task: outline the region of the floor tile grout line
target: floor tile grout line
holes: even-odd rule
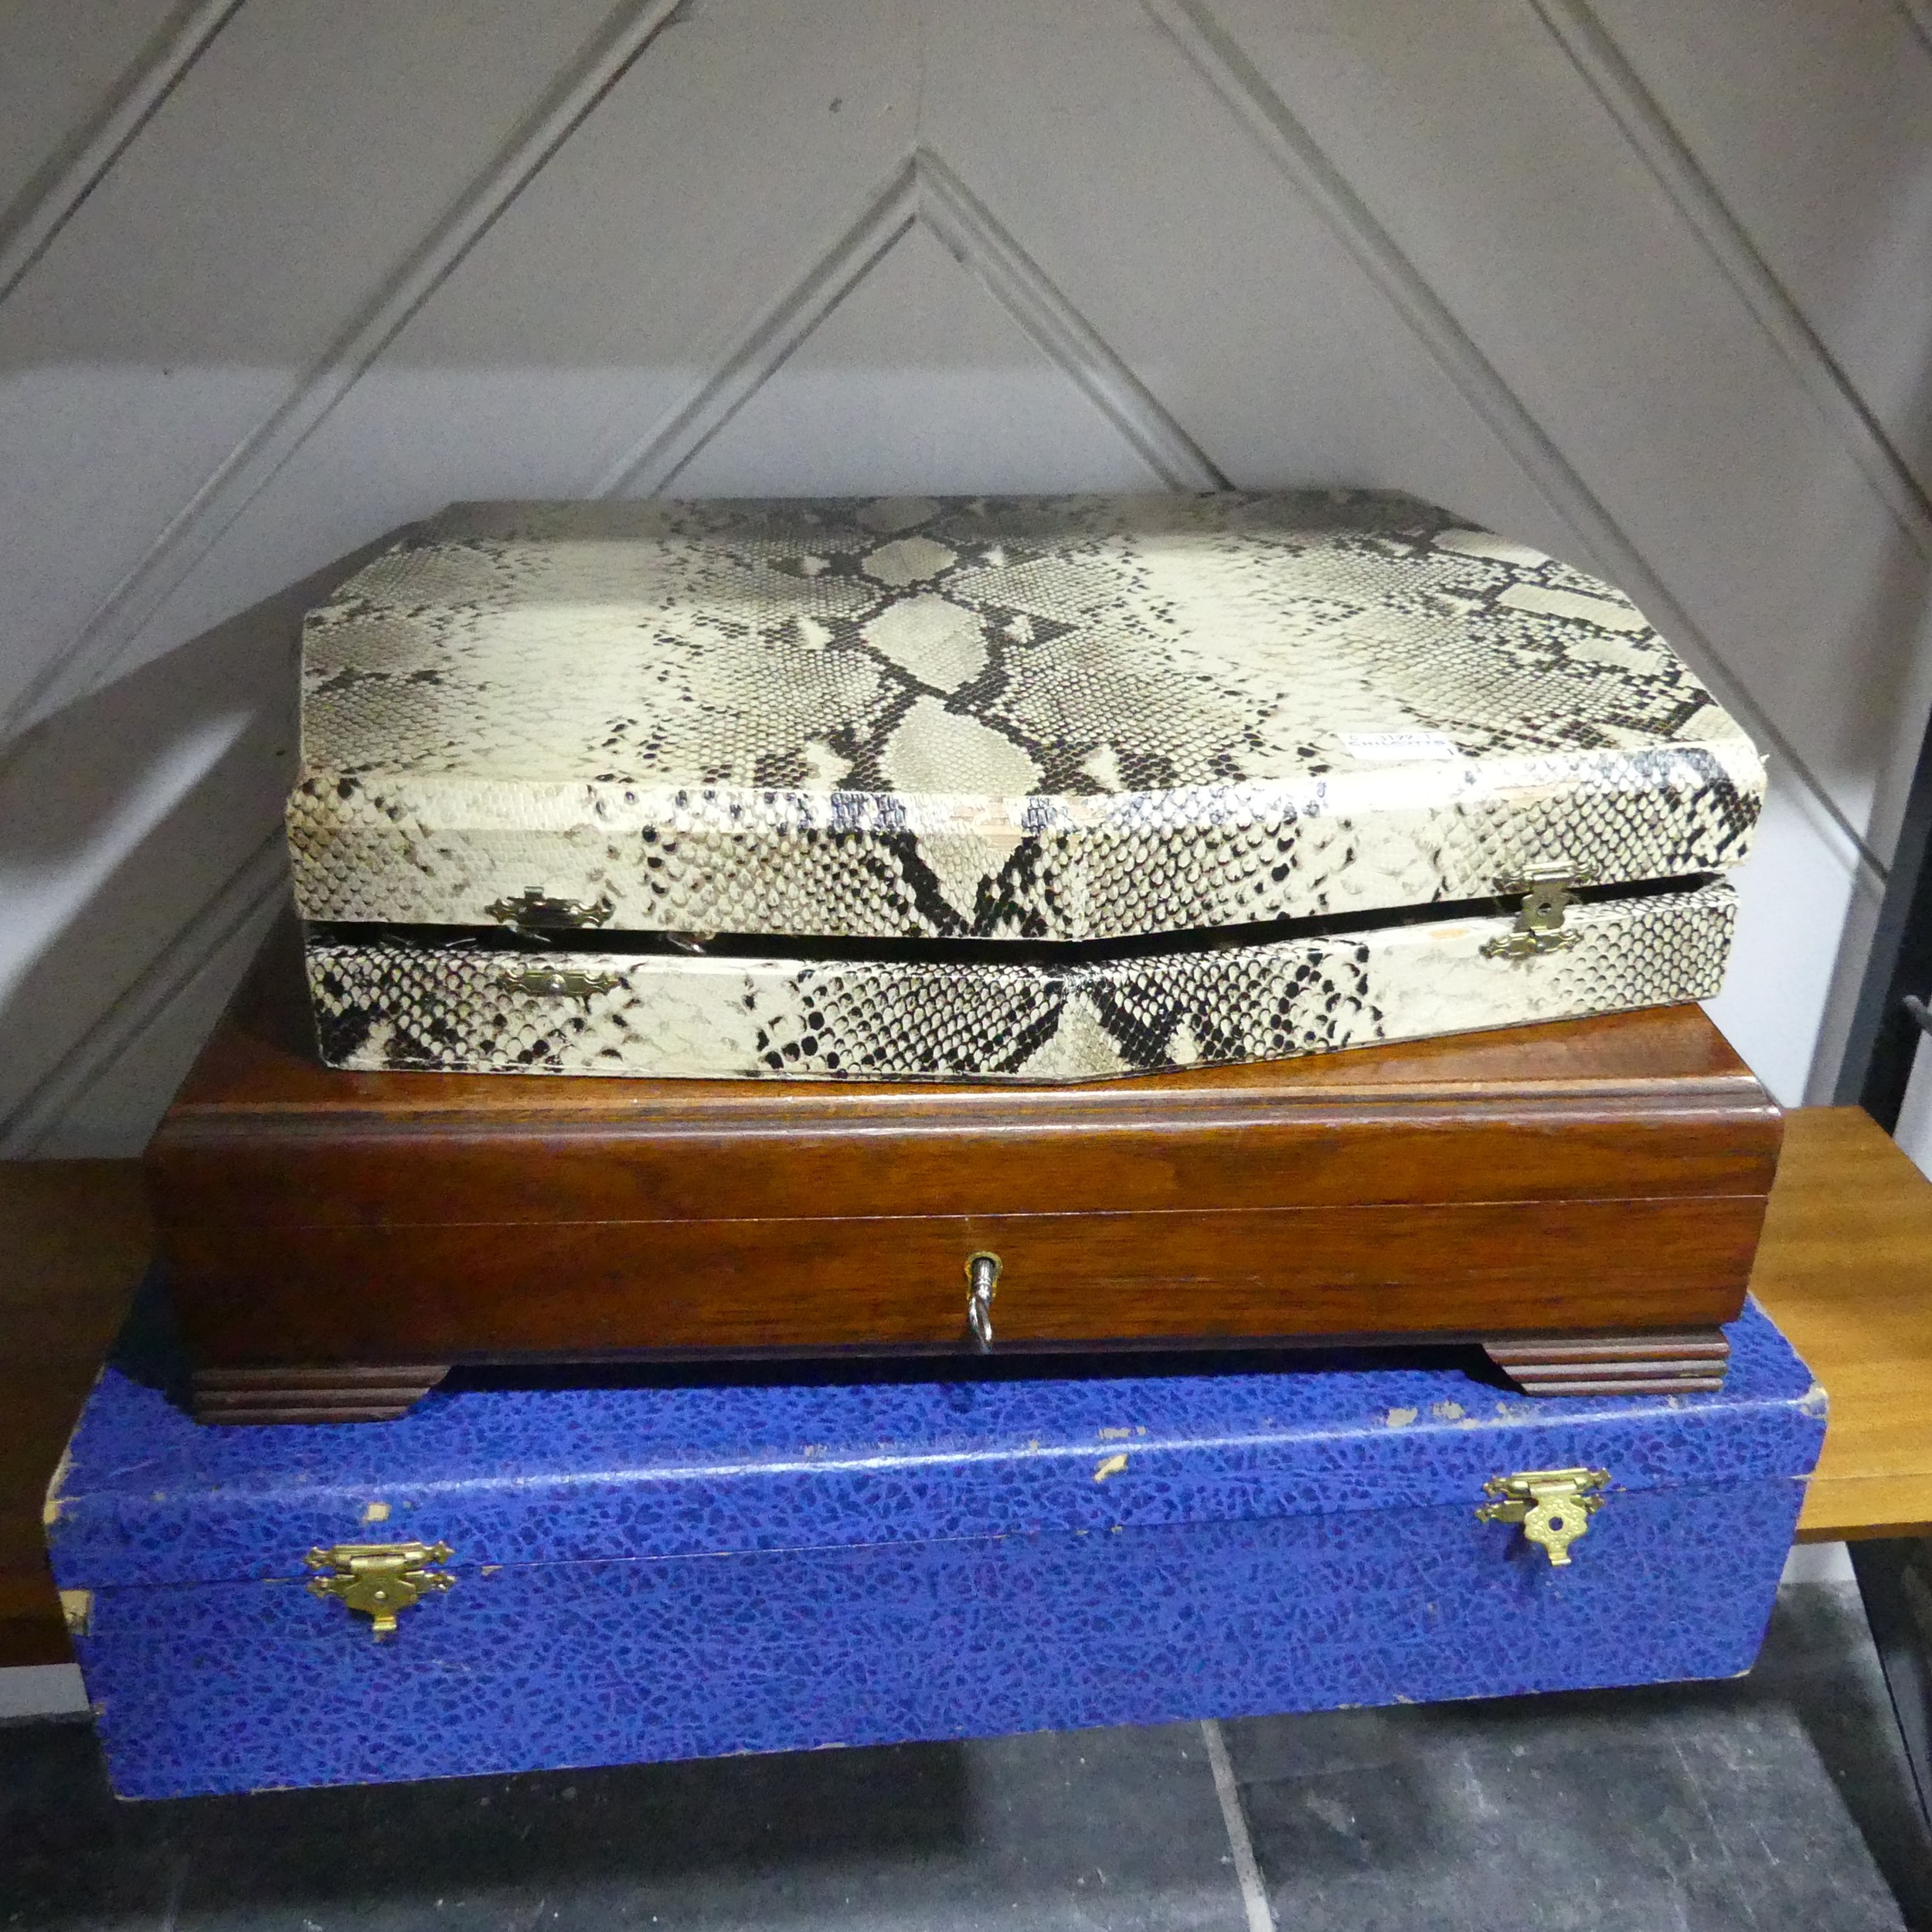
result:
[[[1261,1877],[1247,1821],[1219,1721],[1209,1719],[1202,1721],[1201,1728],[1244,1906],[1248,1932],[1276,1932],[1275,1922]]]

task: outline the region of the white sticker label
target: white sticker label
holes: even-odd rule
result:
[[[1453,760],[1460,755],[1455,741],[1444,733],[1425,730],[1368,733],[1342,733],[1339,741],[1349,757],[1366,761],[1387,762]]]

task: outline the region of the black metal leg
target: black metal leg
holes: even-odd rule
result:
[[[1888,1539],[1852,1542],[1848,1546],[1866,1617],[1887,1684],[1895,1719],[1908,1758],[1920,1810],[1932,1825],[1932,1712],[1927,1706],[1932,1679],[1927,1651],[1932,1648],[1932,1548],[1925,1539]]]
[[[1908,1763],[1922,1831],[1917,1846],[1896,1846],[1883,1862],[1909,1927],[1932,1927],[1932,1539],[1884,1539],[1850,1543],[1848,1546],[1867,1623],[1886,1682],[1899,1738]]]

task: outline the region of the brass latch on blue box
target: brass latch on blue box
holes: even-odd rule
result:
[[[350,1610],[372,1618],[372,1635],[379,1640],[395,1632],[398,1613],[417,1604],[427,1593],[453,1588],[456,1578],[430,1566],[449,1562],[454,1553],[447,1544],[345,1545],[310,1549],[304,1561],[310,1569],[328,1573],[311,1579],[307,1587],[318,1597],[336,1597]]]
[[[1526,1539],[1543,1549],[1553,1566],[1567,1566],[1570,1563],[1570,1546],[1587,1531],[1590,1516],[1602,1506],[1604,1498],[1600,1492],[1611,1480],[1607,1469],[1573,1468],[1530,1471],[1488,1479],[1485,1492],[1497,1500],[1478,1507],[1475,1513],[1481,1521],[1522,1525]]]

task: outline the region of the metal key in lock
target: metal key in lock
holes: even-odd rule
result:
[[[983,1250],[969,1257],[964,1267],[970,1285],[967,1316],[970,1330],[981,1352],[991,1351],[994,1338],[991,1306],[1002,1267],[998,1256]]]

